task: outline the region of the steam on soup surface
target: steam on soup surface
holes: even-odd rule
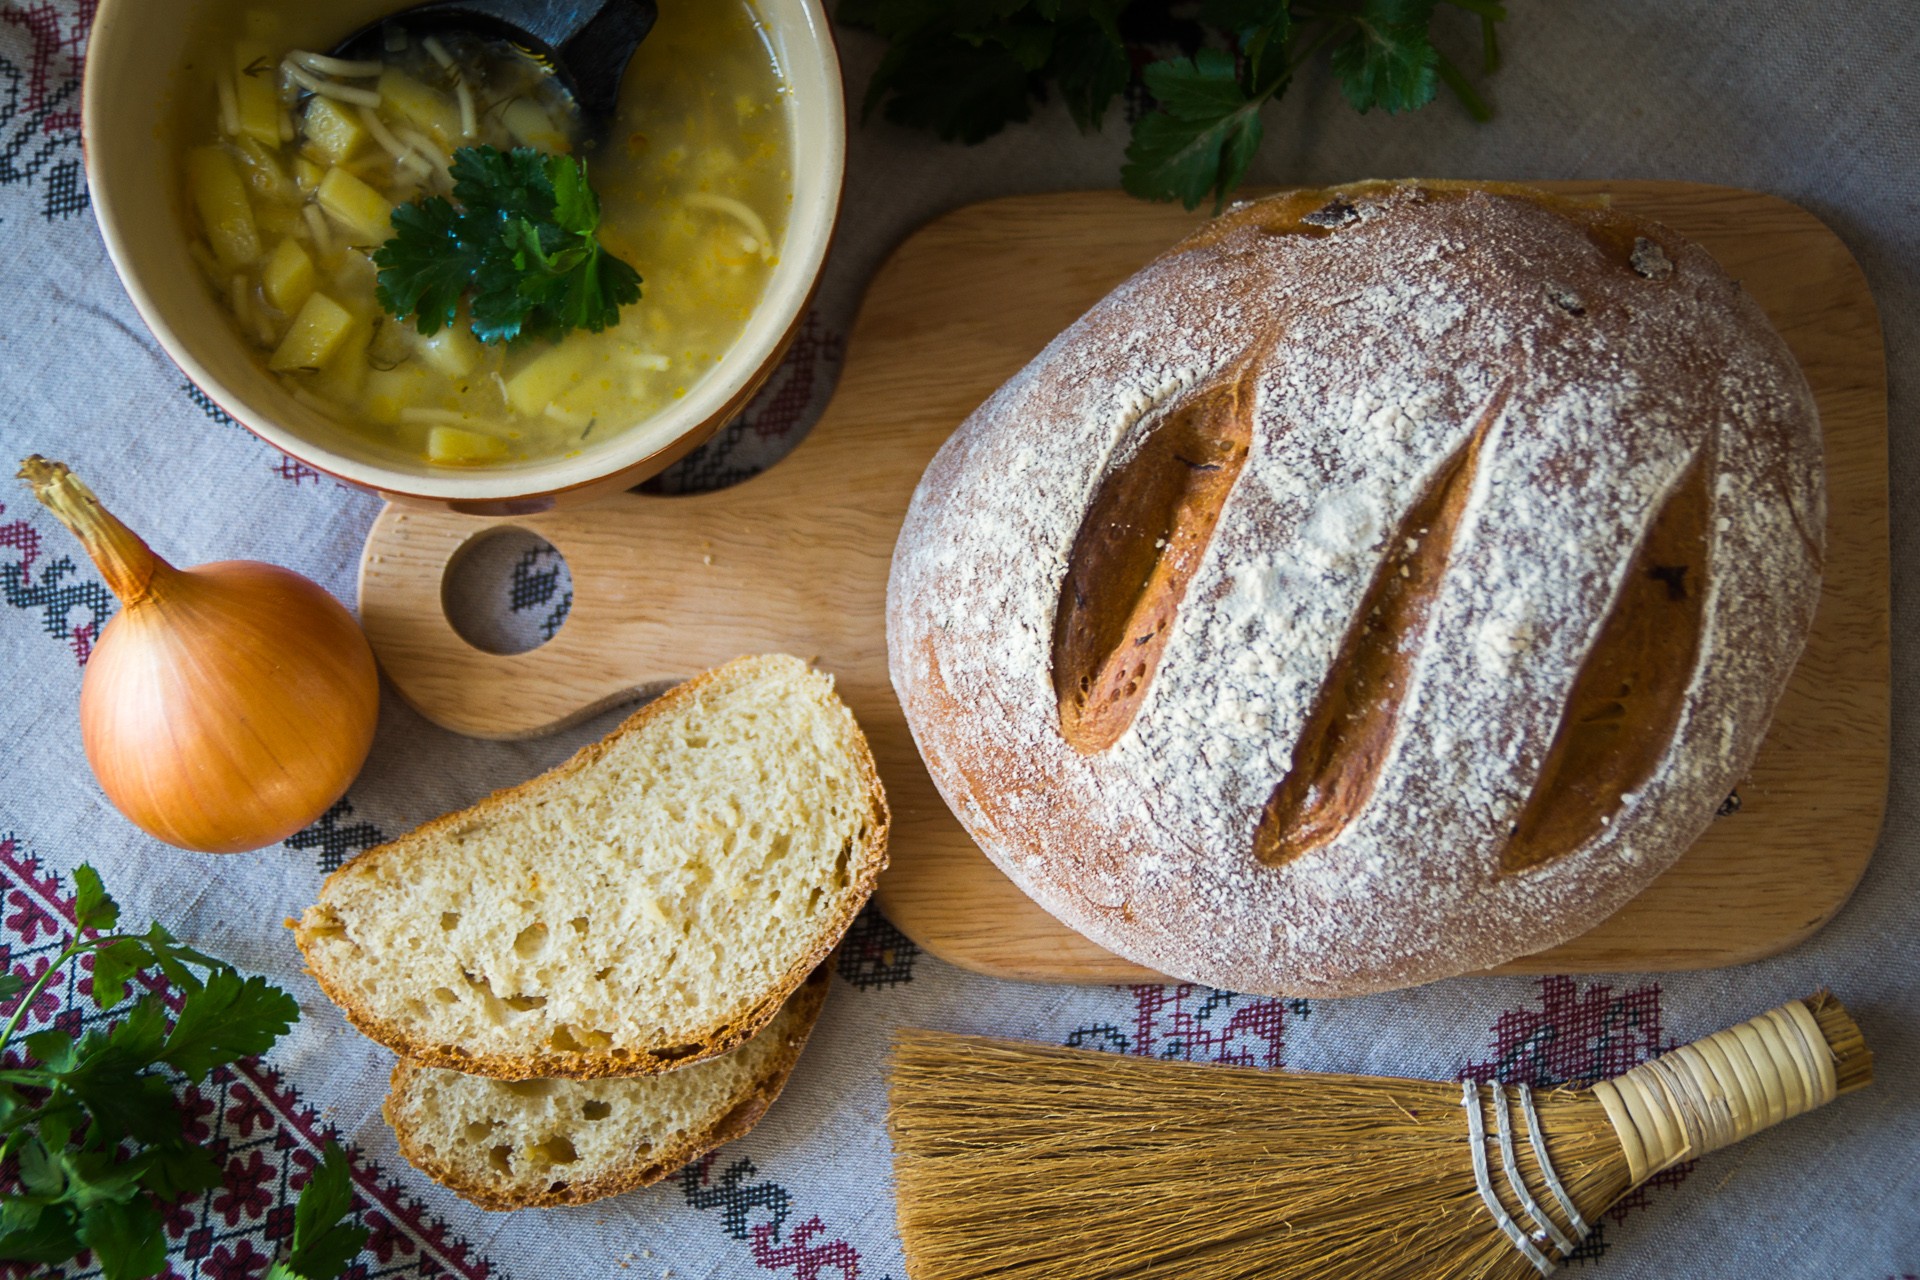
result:
[[[742,331],[777,261],[791,203],[790,142],[782,79],[752,8],[733,1],[667,6],[627,71],[614,126],[604,143],[581,153],[601,205],[600,242],[643,276],[643,297],[606,330],[512,343],[481,343],[460,320],[429,338],[381,311],[370,253],[393,234],[388,219],[394,205],[451,191],[450,157],[460,146],[531,147],[550,153],[575,149],[565,95],[542,67],[503,44],[454,35],[424,41],[390,33],[378,60],[343,62],[292,47],[278,13],[250,10],[230,51],[207,59],[212,76],[185,161],[189,201],[200,236],[193,253],[259,359],[301,399],[382,452],[454,467],[563,457],[644,420],[683,396],[714,368]]]

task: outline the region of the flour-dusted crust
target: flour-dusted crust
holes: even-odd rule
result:
[[[915,494],[893,561],[887,616],[893,681],[934,780],[980,847],[1031,897],[1072,927],[1131,960],[1186,979],[1254,993],[1354,994],[1448,977],[1563,942],[1615,911],[1681,855],[1747,770],[1806,638],[1817,600],[1826,515],[1819,423],[1807,382],[1758,306],[1701,249],[1656,223],[1511,187],[1370,183],[1255,202],[1218,218],[1117,288],[975,412],[935,457]],[[1054,669],[1056,620],[1085,515],[1151,434],[1225,381],[1244,377],[1252,428],[1245,456],[1122,734],[1093,751],[1064,737]],[[1501,863],[1554,746],[1569,702],[1657,520],[1697,490],[1705,560],[1683,584],[1697,596],[1697,628],[1664,720],[1635,730],[1651,761],[1643,779],[1607,798],[1596,834],[1531,866]],[[1431,605],[1399,642],[1398,707],[1365,791],[1328,840],[1276,861],[1255,857],[1254,836],[1333,677],[1350,659],[1357,618],[1381,574],[1420,534],[1407,520],[1464,455],[1473,462]]]
[[[516,1099],[511,1083],[460,1074],[401,1060],[391,1073],[389,1094],[382,1109],[404,1158],[476,1206],[495,1211],[585,1203],[654,1184],[695,1159],[750,1132],[778,1098],[807,1043],[830,989],[829,965],[823,964],[797,989],[763,1030],[731,1053],[665,1075],[592,1081],[552,1080],[552,1098]],[[621,1123],[630,1110],[650,1122],[624,1131],[615,1145],[623,1154],[590,1162],[532,1167],[525,1139],[597,1123],[583,1120],[566,1126],[534,1109],[554,1111],[599,1101],[609,1114],[600,1123]],[[702,1080],[696,1123],[676,1131],[669,1122],[670,1113],[688,1111],[686,1101],[661,1097],[702,1074],[726,1076],[723,1088]],[[448,1133],[449,1114],[466,1121],[468,1114],[494,1117],[493,1131],[478,1139]],[[508,1142],[506,1173],[492,1163],[489,1147]],[[523,1123],[513,1123],[517,1112],[527,1113]]]

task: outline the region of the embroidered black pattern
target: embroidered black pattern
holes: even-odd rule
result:
[[[920,953],[919,948],[888,921],[871,903],[859,915],[840,946],[837,971],[841,978],[860,990],[897,986],[911,981],[914,962]]]
[[[239,425],[236,420],[215,402],[200,388],[189,381],[182,384],[181,388],[189,398],[211,421],[224,426],[235,427]]]
[[[45,174],[41,213],[51,222],[86,211],[90,202],[84,183],[77,129],[62,126],[63,119],[76,114],[80,82],[74,77],[43,93],[36,102],[25,70],[8,58],[0,56],[0,186],[31,183]]]
[[[1283,1066],[1286,1023],[1309,1015],[1311,1008],[1307,1000],[1256,997],[1185,983],[1171,984],[1145,983],[1128,987],[1134,1003],[1130,1030],[1120,1021],[1091,1024],[1068,1033],[1063,1043],[1068,1047],[1165,1059],[1274,1069]]]
[[[325,872],[336,870],[349,856],[371,846],[385,842],[386,836],[377,826],[365,821],[346,823],[355,811],[350,799],[342,797],[313,824],[289,837],[284,842],[287,847],[301,851],[318,849],[320,869]]]
[[[78,571],[72,557],[62,556],[47,563],[35,583],[25,562],[0,563],[0,593],[13,608],[39,609],[46,634],[69,643],[78,631],[96,638],[115,610],[114,595],[99,581],[75,577]],[[71,616],[76,609],[87,610],[87,621],[75,624]]]
[[[77,159],[62,159],[49,169],[43,205],[43,214],[49,220],[61,219],[85,212],[90,206],[90,198],[83,179],[83,165]]]
[[[686,1166],[680,1173],[681,1188],[687,1204],[699,1211],[721,1210],[722,1229],[731,1238],[744,1241],[748,1238],[756,1210],[766,1209],[768,1222],[776,1236],[791,1212],[791,1194],[783,1187],[770,1181],[745,1185],[758,1171],[750,1159],[737,1159],[713,1180],[708,1180],[714,1158],[710,1156]]]
[[[558,632],[568,616],[573,600],[573,590],[558,591],[565,563],[552,547],[542,545],[526,549],[514,567],[509,588],[509,608],[516,613],[543,606],[552,605],[539,623],[544,639],[551,640]],[[560,598],[553,604],[556,593]]]
[[[678,1179],[688,1206],[702,1211],[721,1210],[723,1231],[732,1239],[746,1243],[751,1261],[759,1270],[782,1273],[794,1280],[862,1280],[861,1255],[853,1244],[832,1232],[817,1214],[788,1228],[793,1206],[791,1193],[773,1181],[747,1182],[758,1172],[750,1159],[737,1159],[715,1178],[716,1155],[709,1155],[683,1168]],[[764,1219],[755,1223],[756,1211],[764,1211]]]
[[[1070,1032],[1064,1041],[1065,1047],[1086,1049],[1092,1051],[1120,1054],[1130,1053],[1128,1037],[1116,1026],[1109,1024],[1098,1024]]]

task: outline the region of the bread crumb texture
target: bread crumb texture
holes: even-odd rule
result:
[[[665,1074],[632,1078],[499,1080],[403,1062],[395,1069],[384,1110],[404,1156],[425,1173],[485,1209],[582,1203],[650,1184],[714,1147],[745,1135],[778,1096],[804,1046],[826,996],[828,979],[824,968],[798,990],[759,1034],[727,1054]]]
[[[851,924],[885,861],[888,813],[865,739],[828,678],[789,656],[739,659],[671,690],[557,769],[362,854],[331,875],[299,927],[297,939],[318,982],[364,1033],[421,1063],[511,1079],[648,1074],[724,1053],[763,1025]]]
[[[1617,909],[1679,856],[1748,768],[1804,643],[1818,597],[1826,511],[1819,420],[1806,380],[1759,306],[1699,247],[1651,220],[1514,187],[1369,182],[1254,201],[1212,221],[1105,297],[963,423],[934,459],[915,494],[893,560],[887,610],[892,675],[917,742],[946,800],[993,861],[1053,915],[1127,958],[1175,976],[1251,993],[1349,995],[1453,975],[1563,942]],[[1247,452],[1223,497],[1201,484],[1220,463],[1187,450],[1158,465],[1193,475],[1130,515],[1107,501],[1137,459],[1230,384]],[[1111,742],[1063,734],[1062,698],[1123,697]],[[1580,838],[1507,850],[1540,789],[1549,809],[1578,808],[1548,829]],[[1086,633],[1112,637],[1110,656],[1059,647]],[[1685,546],[1688,563],[1647,563],[1666,543]],[[1136,577],[1089,591],[1118,566]],[[1100,609],[1131,609],[1123,628]]]

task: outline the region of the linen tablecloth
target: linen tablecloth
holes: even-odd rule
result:
[[[1445,100],[1411,117],[1354,116],[1322,73],[1310,71],[1267,116],[1267,141],[1249,180],[1265,184],[1399,176],[1689,179],[1758,188],[1798,201],[1828,222],[1859,257],[1882,310],[1891,367],[1896,748],[1885,836],[1853,901],[1814,939],[1767,962],[1711,973],[1461,980],[1356,1000],[1265,1000],[1181,985],[1074,989],[994,983],[922,955],[870,909],[845,947],[825,1016],[783,1099],[754,1133],[651,1189],[581,1208],[489,1214],[465,1204],[406,1165],[377,1113],[391,1059],[351,1030],[305,975],[282,920],[310,903],[324,874],[356,851],[553,764],[616,722],[618,711],[543,741],[468,741],[421,720],[388,691],[372,759],[345,801],[282,846],[221,860],[179,853],[142,836],[108,805],[86,769],[75,702],[90,646],[115,604],[70,538],[14,483],[0,489],[0,960],[31,974],[67,920],[75,864],[96,863],[135,922],[158,917],[187,939],[295,992],[303,1020],[273,1051],[182,1097],[226,1171],[222,1188],[181,1206],[168,1222],[173,1277],[258,1277],[291,1228],[278,1206],[328,1134],[351,1144],[361,1219],[374,1231],[356,1277],[781,1277],[793,1280],[904,1280],[893,1210],[881,1064],[893,1028],[925,1024],[1195,1061],[1542,1083],[1593,1078],[1827,984],[1856,1010],[1879,1059],[1874,1088],[1708,1160],[1669,1171],[1605,1216],[1571,1270],[1606,1277],[1814,1276],[1876,1280],[1920,1274],[1920,800],[1912,625],[1920,615],[1920,546],[1907,511],[1920,480],[1920,72],[1920,7],[1904,0],[1848,5],[1647,0],[1581,5],[1512,0],[1492,124],[1477,126]],[[282,456],[228,420],[163,355],[116,282],[91,216],[80,156],[78,84],[94,0],[5,0],[0,28],[0,462],[38,451],[65,458],[164,554],[182,564],[244,556],[290,565],[352,602],[357,555],[378,503]],[[890,246],[935,213],[999,193],[1114,186],[1127,129],[1080,138],[1059,105],[969,151],[875,122],[853,132],[841,232],[813,315],[775,381],[722,437],[667,478],[680,488],[725,484],[770,464],[795,444],[828,398],[860,290]],[[462,604],[477,630],[537,637],[562,625],[572,594],[563,566],[542,546],[504,544],[476,569]],[[840,33],[854,102],[880,50],[870,36]],[[76,997],[62,983],[29,1022],[58,1018]]]

